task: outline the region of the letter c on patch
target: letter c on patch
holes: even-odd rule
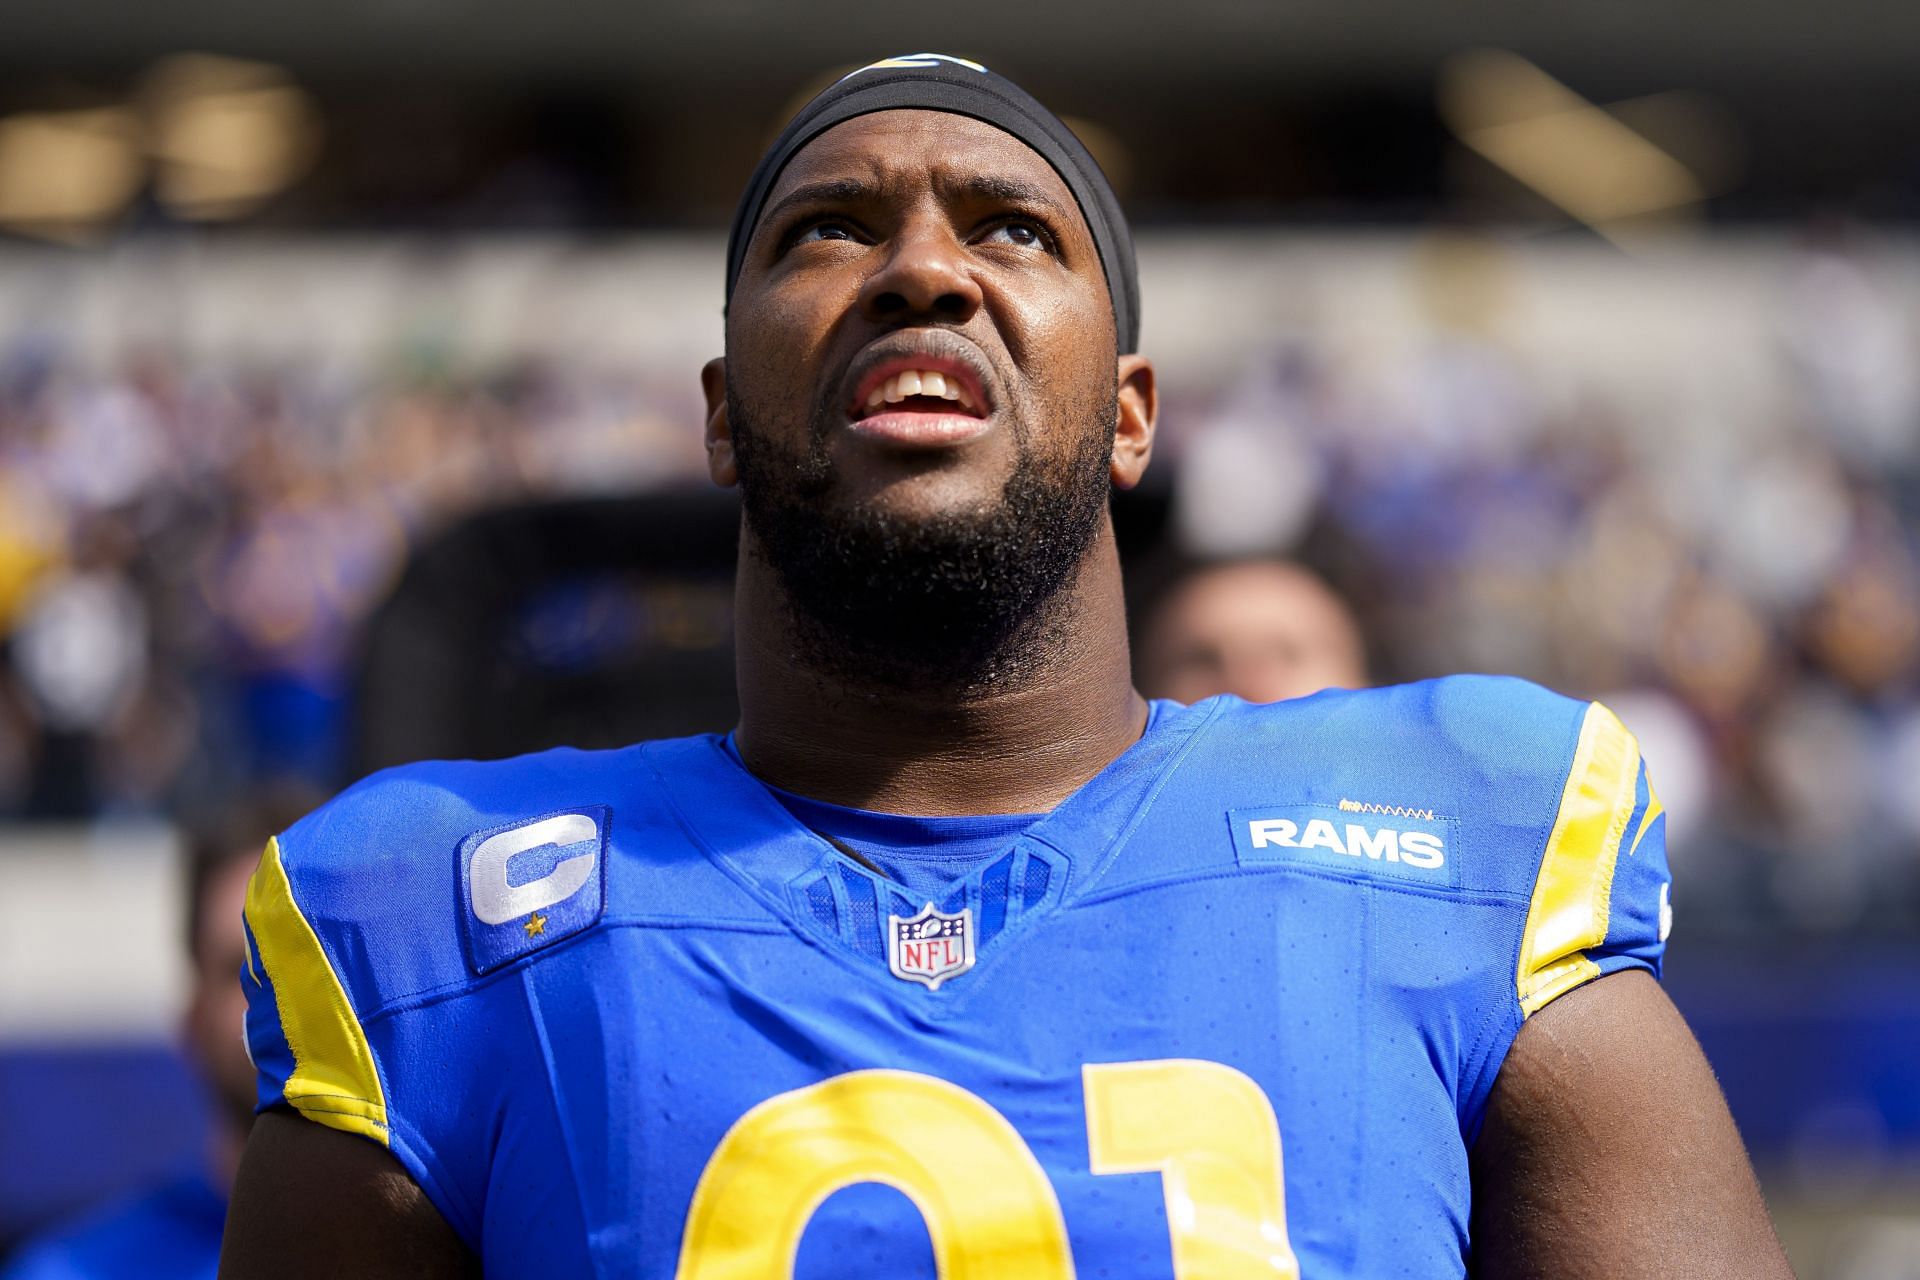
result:
[[[508,864],[515,856],[546,846],[565,847],[598,839],[599,827],[592,817],[584,814],[563,814],[495,834],[481,843],[473,853],[469,874],[473,911],[486,924],[499,925],[566,900],[579,890],[591,876],[598,853],[596,848],[559,862],[547,876],[514,887],[508,884]]]

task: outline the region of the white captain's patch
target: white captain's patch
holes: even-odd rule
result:
[[[1347,805],[1305,804],[1231,810],[1228,816],[1239,861],[1245,866],[1291,862],[1341,872],[1383,876],[1436,886],[1457,887],[1459,880],[1452,847],[1457,841],[1455,820],[1421,809]]]
[[[587,806],[473,834],[463,841],[460,850],[462,886],[468,904],[464,932],[470,965],[480,974],[579,932],[597,922],[604,906],[604,873],[609,811],[603,806]]]

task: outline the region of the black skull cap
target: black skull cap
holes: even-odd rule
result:
[[[1138,346],[1140,300],[1134,251],[1129,227],[1109,181],[1084,145],[1059,118],[1012,82],[975,62],[945,54],[922,53],[886,58],[852,72],[809,101],[789,123],[757,165],[734,215],[728,242],[726,294],[729,304],[753,233],[773,185],[795,154],[825,131],[857,116],[897,109],[942,111],[974,118],[1009,133],[1044,158],[1067,185],[1087,223],[1101,259],[1111,298],[1119,352],[1132,353]]]

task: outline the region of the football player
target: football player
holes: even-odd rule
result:
[[[709,470],[744,497],[737,603],[741,719],[732,734],[506,760],[408,765],[363,782],[270,844],[248,894],[250,1035],[263,1105],[244,1162],[223,1258],[227,1276],[574,1275],[721,1278],[1462,1276],[1774,1276],[1786,1271],[1739,1140],[1703,1056],[1657,985],[1669,894],[1661,811],[1632,738],[1612,713],[1513,680],[1473,677],[1273,704],[1146,702],[1132,688],[1108,492],[1141,479],[1157,416],[1128,230],[1107,183],[1066,126],[1008,81],[965,59],[913,54],[858,70],[800,110],[750,180],[729,241],[726,356],[705,366]]]

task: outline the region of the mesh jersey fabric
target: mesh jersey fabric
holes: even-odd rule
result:
[[[1501,677],[1458,678],[1253,707],[1230,698],[1160,707],[1149,732],[1098,776],[958,881],[940,909],[967,918],[975,963],[932,989],[889,972],[888,918],[919,909],[800,824],[711,737],[389,770],[347,792],[271,845],[249,897],[248,1030],[264,1107],[282,1106],[390,1147],[493,1275],[718,1276],[792,1264],[798,1277],[931,1275],[936,1264],[1029,1267],[1023,1274],[1172,1276],[1172,1250],[1268,1246],[1290,1252],[1304,1274],[1463,1276],[1470,1248],[1467,1154],[1507,1047],[1532,1011],[1603,973],[1661,967],[1668,889],[1663,816],[1632,737],[1607,710]],[[1221,1157],[1245,1176],[1205,1185],[1231,1202],[1169,1216],[1166,1177],[1188,1156]]]

